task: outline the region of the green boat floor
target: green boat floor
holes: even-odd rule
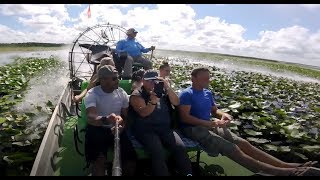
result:
[[[208,153],[202,152],[200,156],[201,175],[206,176],[250,176],[255,174],[251,172],[251,171],[245,168],[244,167],[225,156],[220,155],[216,157],[211,157],[206,154]]]
[[[63,136],[60,147],[58,151],[58,155],[54,162],[55,170],[55,176],[87,176],[89,173],[89,168],[83,169],[86,165],[85,158],[77,153],[73,137],[73,131],[75,126],[78,122],[78,116],[73,116],[68,118],[64,126]],[[224,156],[211,157],[206,154],[208,153],[202,152],[200,158],[200,175],[207,176],[249,176],[255,174],[228,158]],[[139,158],[148,158],[148,155],[145,154],[142,149],[136,149]],[[192,152],[187,152],[192,162],[195,162],[196,156],[196,151]],[[84,144],[79,143],[79,151],[84,153]],[[82,141],[84,143],[84,132],[79,133],[79,137]],[[112,160],[112,153],[108,153],[108,161]]]
[[[61,142],[59,155],[58,156],[59,158],[57,163],[56,164],[55,176],[86,176],[88,173],[88,169],[83,169],[86,165],[86,163],[85,158],[80,155],[76,152],[73,135],[73,130],[76,125],[78,122],[78,117],[76,116],[71,116],[73,117],[68,117],[64,127],[63,137]],[[81,144],[79,144],[79,148],[81,152],[85,152],[82,150],[85,148],[81,148]],[[80,133],[79,136],[83,134],[85,133]]]

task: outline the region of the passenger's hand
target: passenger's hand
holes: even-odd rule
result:
[[[121,125],[123,122],[123,120],[121,116],[117,116],[116,119],[117,122],[118,120],[118,125]]]
[[[155,50],[155,46],[151,46],[150,49],[151,50]]]
[[[217,119],[213,122],[215,122],[215,127],[226,127],[228,123],[229,122],[224,120],[218,119]]]
[[[221,120],[225,121],[226,123],[226,125],[230,123],[233,118],[232,117],[232,116],[226,113],[223,113],[222,118],[221,116]]]
[[[216,120],[220,120],[215,118],[214,120],[206,121],[205,126],[210,129],[217,127],[218,127],[216,121]]]
[[[214,120],[210,122],[210,128],[221,127],[226,127],[227,122],[223,120],[217,119],[215,118]]]
[[[164,82],[164,88],[167,89],[170,87],[170,84],[168,80],[163,78],[164,77],[158,77],[157,79]]]
[[[118,120],[118,116],[113,113],[111,113],[111,114],[107,116],[108,121],[111,123],[116,124],[114,123]]]

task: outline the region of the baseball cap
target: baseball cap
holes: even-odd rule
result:
[[[144,74],[143,79],[146,80],[157,80],[158,75],[157,71],[153,70],[147,70]]]
[[[137,31],[133,28],[131,28],[127,30],[126,34],[130,34],[137,33],[139,32]]]
[[[118,72],[114,66],[110,65],[104,65],[103,67],[102,65],[98,71],[98,76],[99,80],[101,78],[110,77],[114,77],[114,74],[117,73],[118,73]]]

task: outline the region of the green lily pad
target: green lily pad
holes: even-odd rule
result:
[[[10,164],[14,164],[17,165],[28,162],[32,162],[34,159],[34,155],[30,153],[21,152],[17,152],[7,156],[4,156],[3,160],[4,160]]]
[[[220,110],[226,113],[230,111],[231,110],[227,108],[224,108],[220,109]]]
[[[229,106],[228,107],[232,109],[236,109],[240,107],[241,105],[241,103],[237,102],[236,103]]]
[[[270,144],[264,144],[263,147],[265,150],[270,151],[276,151],[277,152],[278,151],[278,147],[274,145]]]
[[[262,132],[258,132],[250,129],[244,129],[244,132],[249,135],[254,136],[262,135]]]
[[[303,149],[308,151],[311,152],[315,152],[313,151],[320,152],[320,145],[316,145],[312,146],[308,145],[305,145],[301,147],[303,148]]]
[[[306,132],[300,132],[297,130],[293,130],[290,135],[291,137],[299,139],[303,137],[303,136],[307,134]]]
[[[36,106],[36,109],[39,111],[43,110],[42,109],[42,107],[40,106]]]
[[[12,116],[8,116],[5,118],[9,121],[14,121],[14,118]]]
[[[291,150],[289,146],[280,146],[278,149],[279,152],[290,152]]]
[[[21,141],[19,142],[13,142],[12,145],[23,146],[28,146],[32,144],[28,141]]]
[[[251,123],[253,124],[253,127],[254,125],[257,129],[261,130],[262,129],[267,129],[266,125],[261,125],[256,122]]]
[[[240,126],[242,123],[239,121],[234,120],[229,123],[235,125]]]
[[[260,144],[262,144],[270,142],[270,141],[266,139],[258,138],[256,138],[250,137],[246,139],[249,141],[254,142]]]
[[[49,101],[45,104],[49,107],[54,107],[53,103],[50,101]]]
[[[308,160],[308,158],[304,155],[300,153],[296,152],[293,153],[293,154],[299,157],[303,160]]]
[[[0,117],[0,124],[1,124],[7,121],[7,119],[2,117]]]

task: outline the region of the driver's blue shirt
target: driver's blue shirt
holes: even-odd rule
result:
[[[146,48],[141,45],[136,39],[127,39],[129,38],[121,40],[117,43],[116,50],[117,53],[123,52],[127,52],[128,54],[129,55],[133,57],[137,56],[141,56],[143,54],[141,53],[146,53],[150,51],[150,48]]]

